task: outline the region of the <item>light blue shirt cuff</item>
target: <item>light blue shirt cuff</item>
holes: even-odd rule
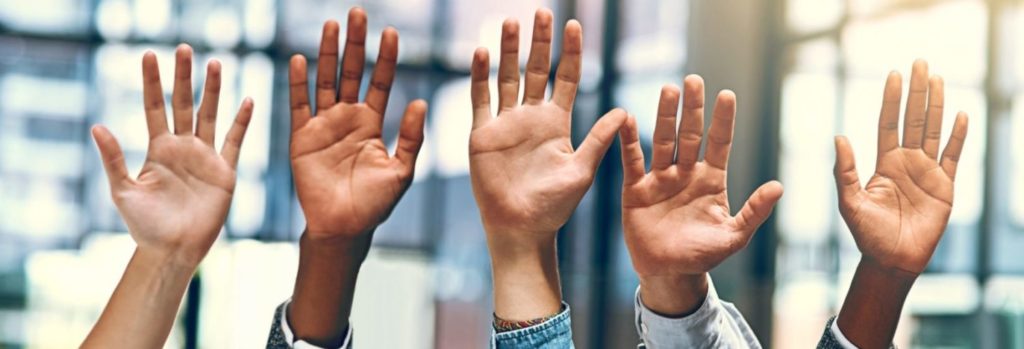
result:
[[[643,304],[638,286],[635,297],[635,325],[641,340],[640,348],[654,349],[667,348],[761,348],[760,344],[738,310],[731,303],[720,301],[713,283],[709,277],[709,289],[704,301],[694,313],[680,318],[669,318],[653,312]]]

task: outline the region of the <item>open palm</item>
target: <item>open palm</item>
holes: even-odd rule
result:
[[[846,137],[836,137],[837,158],[835,172],[839,196],[840,211],[863,254],[885,266],[917,274],[923,271],[946,227],[952,208],[955,172],[967,130],[967,116],[962,112],[957,115],[952,133],[940,160],[937,160],[940,139],[943,107],[943,82],[938,76],[929,79],[927,65],[924,61],[916,61],[913,66],[901,146],[898,133],[899,109],[901,97],[901,76],[894,71],[887,79],[880,118],[877,161],[875,173],[864,188],[860,186],[852,150]]]
[[[338,57],[339,24],[331,20],[325,24],[320,51],[316,88],[316,116],[312,118],[309,101],[306,62],[300,54],[292,58],[290,71],[291,87],[292,131],[290,155],[298,199],[306,217],[309,233],[314,237],[354,237],[369,232],[386,219],[412,181],[416,158],[422,143],[426,103],[420,100],[410,103],[402,121],[397,149],[394,156],[390,155],[382,139],[382,125],[391,86],[394,78],[398,48],[398,32],[388,27],[383,33],[376,67],[364,103],[358,103],[360,81],[363,73],[366,30],[366,15],[357,7],[350,14],[340,82],[336,84]]]
[[[140,247],[179,252],[190,262],[197,264],[209,249],[225,221],[235,185],[236,177],[235,169],[242,140],[252,113],[252,101],[245,100],[219,154],[213,149],[215,124],[220,85],[220,64],[215,61],[210,62],[203,100],[199,108],[196,130],[192,132],[193,112],[191,77],[192,51],[188,46],[178,47],[172,103],[175,127],[174,134],[168,132],[164,103],[156,57],[149,51],[143,58],[144,95],[150,140],[147,158],[137,179],[130,178],[125,167],[123,153],[115,138],[105,127],[98,126],[93,129],[93,134],[100,150],[111,187],[112,196],[132,235]]]
[[[755,230],[767,217],[782,194],[782,185],[774,181],[765,184],[754,193],[745,206],[735,217],[731,215],[726,188],[726,172],[735,116],[735,95],[730,91],[724,91],[718,95],[703,162],[698,160],[703,135],[704,103],[703,81],[697,76],[688,76],[684,84],[686,91],[682,120],[677,132],[675,125],[681,91],[676,86],[666,86],[662,92],[655,129],[651,173],[645,175],[644,160],[635,119],[630,118],[621,132],[624,181],[622,200],[623,220],[626,242],[636,270],[640,277],[691,275],[707,272],[746,245]]]
[[[522,105],[517,103],[519,87],[518,40],[518,23],[508,20],[503,27],[502,50],[499,72],[499,111],[496,118],[491,116],[488,86],[489,58],[486,49],[478,49],[474,56],[472,92],[474,111],[473,129],[470,139],[470,165],[472,184],[485,226],[491,230],[510,231],[547,237],[565,223],[593,181],[595,172],[615,133],[626,117],[624,110],[614,110],[600,119],[578,150],[574,150],[570,138],[571,114],[581,70],[582,31],[578,22],[570,20],[565,29],[562,61],[559,65],[551,101],[546,101],[544,96],[550,70],[550,52],[552,36],[552,17],[548,10],[537,11],[532,48],[528,63]]]

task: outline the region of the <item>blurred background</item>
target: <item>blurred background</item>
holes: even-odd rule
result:
[[[946,82],[946,136],[957,109],[970,113],[970,133],[959,168],[953,218],[927,272],[914,286],[897,335],[897,345],[910,348],[1024,348],[1024,136],[1024,32],[1024,1],[1010,0],[605,0],[391,0],[369,1],[339,0],[0,0],[0,347],[48,348],[77,346],[97,319],[134,247],[113,204],[88,128],[102,122],[119,137],[132,171],[140,169],[147,145],[141,99],[141,54],[148,49],[158,53],[165,84],[171,82],[173,47],[183,41],[196,48],[196,68],[213,57],[224,62],[218,145],[243,96],[253,96],[257,108],[243,150],[234,202],[225,230],[193,280],[167,348],[263,347],[275,307],[290,296],[297,264],[296,240],[305,225],[292,189],[288,158],[287,60],[295,52],[315,60],[322,23],[332,18],[344,23],[349,6],[364,6],[369,14],[368,69],[375,58],[380,31],[389,24],[401,32],[399,68],[385,122],[385,142],[393,145],[404,103],[419,97],[430,102],[427,137],[413,186],[375,237],[375,246],[361,274],[353,318],[358,348],[475,348],[487,346],[492,312],[489,259],[469,183],[466,145],[470,128],[469,63],[475,46],[498,50],[501,24],[506,17],[519,18],[523,29],[521,60],[524,65],[535,8],[551,7],[559,24],[576,17],[584,27],[584,72],[572,123],[577,144],[599,115],[619,105],[639,116],[643,141],[649,145],[660,87],[695,72],[707,80],[709,104],[719,89],[730,88],[738,93],[739,111],[729,182],[732,204],[737,208],[759,183],[778,177],[787,187],[785,197],[748,247],[712,272],[721,297],[736,303],[766,347],[813,347],[828,317],[837,312],[860,254],[837,212],[832,175],[834,133],[850,136],[865,180],[873,170],[876,125],[885,75],[892,69],[908,74],[913,58],[926,58]],[[595,184],[558,238],[564,295],[573,308],[574,339],[580,348],[623,348],[636,346],[632,300],[637,283],[624,245],[619,220],[620,165],[616,148],[604,160]],[[198,87],[206,73],[198,67],[193,80]]]

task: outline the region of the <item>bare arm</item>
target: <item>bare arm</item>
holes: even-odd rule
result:
[[[217,61],[210,62],[203,102],[199,108],[194,132],[191,78],[192,50],[183,44],[178,48],[172,107],[174,114],[174,133],[168,131],[156,57],[151,51],[143,57],[144,95],[150,141],[146,161],[138,177],[133,179],[128,175],[121,149],[113,135],[103,126],[94,127],[92,133],[99,148],[112,191],[112,197],[138,246],[108,304],[82,346],[88,348],[135,347],[162,347],[168,336],[185,290],[194,272],[221,230],[229,208],[235,183],[235,169],[242,140],[251,116],[253,106],[251,100],[245,99],[219,155],[214,149],[214,130],[220,83],[220,65]]]

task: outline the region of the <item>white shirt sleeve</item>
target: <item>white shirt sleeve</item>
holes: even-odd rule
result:
[[[654,349],[665,348],[747,348],[758,349],[762,348],[760,344],[742,315],[732,304],[719,299],[713,284],[709,277],[709,290],[704,302],[693,314],[680,318],[671,318],[662,316],[646,308],[641,300],[639,286],[637,289],[635,299],[635,324],[641,339],[640,348]]]
[[[294,349],[327,349],[310,344],[303,340],[297,340],[294,335],[293,331],[291,329],[287,319],[287,309],[290,305],[290,300],[286,302],[284,311],[281,312],[281,320],[280,318],[281,328],[287,342]],[[345,335],[344,340],[338,349],[346,349],[351,347],[352,331],[352,326],[349,325]]]
[[[838,317],[831,323],[830,330],[835,339],[843,348],[848,349],[860,349],[846,338],[838,326]]]

